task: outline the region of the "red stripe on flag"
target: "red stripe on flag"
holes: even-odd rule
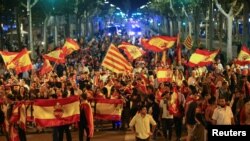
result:
[[[111,115],[107,114],[95,114],[94,117],[95,119],[106,120],[117,121],[121,120],[121,116],[119,115],[113,115],[109,114]]]
[[[39,126],[44,127],[52,127],[60,125],[65,125],[75,123],[79,121],[80,120],[80,116],[79,114],[75,114],[75,115],[70,116],[62,118],[63,119],[37,119],[36,117],[35,121]]]

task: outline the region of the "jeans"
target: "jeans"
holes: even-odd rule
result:
[[[162,121],[162,131],[165,138],[167,138],[167,136],[168,135],[168,140],[169,138],[171,141],[172,135],[172,130],[174,122],[173,119],[169,119],[163,118]],[[169,133],[167,134],[167,131]]]
[[[175,130],[177,139],[180,139],[181,138],[182,130],[182,122],[183,118],[181,117],[182,118],[178,117],[174,117]]]
[[[88,127],[80,124],[79,122],[79,141],[85,141],[83,140],[84,132],[85,131],[86,131],[87,137],[86,136],[86,141],[90,141],[90,137],[89,136],[90,132]]]
[[[64,126],[60,126],[58,127],[59,137],[59,141],[63,141],[63,137],[65,131],[66,134],[66,137],[67,141],[72,141],[71,133],[69,129],[69,126],[71,125],[62,125]]]

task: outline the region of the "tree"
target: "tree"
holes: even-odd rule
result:
[[[232,34],[233,22],[233,18],[239,14],[242,10],[244,6],[243,2],[242,4],[241,2],[239,7],[239,5],[237,5],[237,1],[239,0],[233,0],[233,2],[231,4],[229,12],[227,14],[226,12],[221,6],[221,4],[219,4],[218,0],[215,0],[215,2],[216,6],[221,13],[226,17],[227,21],[227,59],[228,61],[232,59],[233,55],[232,52],[233,54],[232,45]]]

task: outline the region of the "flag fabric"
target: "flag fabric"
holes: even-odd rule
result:
[[[68,38],[67,38],[65,43],[63,47],[62,46],[62,50],[65,55],[69,55],[74,51],[76,51],[80,49],[80,48],[78,44],[74,39]]]
[[[180,115],[181,113],[181,111],[179,109],[179,103],[180,105],[179,100],[179,95],[176,87],[174,87],[173,90],[173,94],[171,95],[171,99],[169,109],[168,109],[170,113],[176,115]]]
[[[177,53],[176,58],[176,63],[179,65],[181,65],[181,50],[180,37],[180,32],[177,36],[177,40],[176,51],[176,55]]]
[[[77,96],[71,96],[71,97],[59,99],[48,99],[44,100],[40,99],[41,100],[35,100],[33,105],[34,113],[33,111],[34,119],[34,120],[38,126],[39,125],[41,127],[51,127],[65,125],[75,123],[79,121],[80,119],[80,106],[79,97]]]
[[[246,47],[248,46],[244,45],[241,47],[241,50],[237,58],[236,63],[240,65],[243,65],[250,64],[250,50]]]
[[[127,56],[130,61],[131,59],[131,61],[140,57],[146,52],[136,46],[133,45],[126,42],[122,42],[122,44],[117,47],[121,49],[122,49]]]
[[[101,65],[106,68],[113,72],[117,73],[121,73],[128,72],[132,71],[132,67],[131,65],[126,59],[113,44],[111,44],[106,54],[106,56],[105,56]]]
[[[40,70],[39,74],[42,75],[43,75],[52,71],[53,69],[53,68],[50,63],[48,59],[44,59],[43,65],[41,69]]]
[[[191,35],[189,34],[184,41],[183,44],[186,48],[190,50],[190,48],[191,50],[193,45],[192,41],[193,43]]]
[[[102,120],[119,121],[121,120],[121,115],[123,107],[123,100],[121,99],[97,99],[95,100],[96,104],[96,107],[94,117],[96,119]]]
[[[20,139],[17,129],[13,126],[15,125],[11,125],[10,127],[9,136],[9,140],[12,141],[20,141]]]
[[[171,82],[172,80],[173,71],[169,69],[163,68],[159,68],[161,69],[157,69],[157,79],[159,83],[166,82]]]
[[[29,54],[30,53],[26,48],[24,49],[16,55],[16,56],[7,66],[8,69],[9,67],[14,65],[15,66],[14,70],[15,68],[16,74],[17,74],[28,71],[32,69],[32,64]]]
[[[145,48],[154,52],[161,52],[172,47],[175,43],[177,38],[176,37],[160,36],[155,36],[148,40],[146,39],[141,39],[141,43]]]
[[[4,51],[0,51],[0,55],[1,55],[6,66],[17,56],[18,52],[12,52]],[[9,64],[8,69],[13,69],[15,67],[13,63],[12,65],[10,65]]]
[[[43,55],[43,58],[48,59],[50,61],[52,61],[58,63],[65,63],[65,54],[64,54],[62,49],[57,49],[55,50],[50,52],[50,53]]]
[[[165,64],[166,66],[167,54],[166,56],[166,51],[163,51],[162,54],[162,60],[161,60],[164,66]]]
[[[92,109],[91,105],[87,102],[82,102],[80,108],[81,106],[81,111],[82,109],[84,113],[86,118],[86,122],[87,122],[85,126],[88,127],[89,131],[90,138],[91,136],[92,138],[94,131],[94,122]]]
[[[219,52],[221,50],[210,51],[206,50],[196,49],[196,50],[191,56],[188,63],[188,66],[193,67],[200,66],[200,67],[209,65],[209,64],[213,63],[215,58]]]

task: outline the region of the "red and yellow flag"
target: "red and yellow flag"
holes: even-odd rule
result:
[[[52,61],[58,63],[65,63],[65,54],[64,54],[62,49],[57,49],[55,50],[50,52],[50,53],[43,55],[43,58],[48,59],[50,61]]]
[[[8,68],[12,66],[15,66],[15,68],[14,68],[17,74],[28,71],[32,69],[32,64],[29,54],[30,53],[26,48],[24,49],[16,55],[16,57],[7,65],[7,69]]]
[[[18,52],[12,52],[4,51],[0,51],[0,55],[1,55],[6,66],[17,56]],[[12,65],[10,65],[9,64],[8,69],[11,69],[15,67],[13,63]]]
[[[79,121],[80,119],[80,106],[79,97],[77,96],[72,96],[67,98],[57,99],[35,100],[33,105],[34,113],[33,112],[35,122],[41,127],[51,127],[65,125],[75,123]]]
[[[239,54],[236,62],[237,64],[242,65],[250,64],[250,51],[247,47],[246,45],[243,45]]]
[[[190,50],[190,48],[191,50],[193,45],[192,41],[193,43],[191,35],[189,34],[184,41],[183,44],[186,48]]]
[[[52,71],[53,69],[53,68],[50,63],[48,59],[44,59],[43,65],[41,69],[40,70],[40,75],[43,75]]]
[[[176,51],[176,55],[177,53],[176,57],[176,61],[178,65],[181,65],[181,56],[182,58],[181,54],[181,50],[180,37],[180,32],[177,36],[177,40]]]
[[[172,80],[173,71],[169,69],[161,68],[157,70],[157,79],[159,83],[166,82],[171,82]]]
[[[131,59],[131,61],[140,57],[146,52],[136,46],[133,45],[126,42],[122,42],[122,44],[117,47],[123,50],[127,56],[130,61]]]
[[[79,45],[78,44],[74,39],[68,38],[67,38],[65,43],[63,47],[62,48],[63,52],[65,55],[69,55],[74,51],[76,51],[80,49]]]
[[[113,72],[118,73],[130,72],[132,71],[132,67],[131,65],[126,59],[113,44],[111,44],[101,65],[106,68]]]
[[[123,100],[121,99],[97,99],[95,100],[96,104],[96,113],[94,114],[94,118],[97,119],[104,120],[119,121],[121,119],[121,115],[123,107]]]
[[[147,49],[155,52],[161,52],[172,47],[173,47],[173,46],[175,43],[177,38],[176,37],[160,36],[155,36],[148,40],[144,39],[141,40],[141,44]]]
[[[200,67],[204,66],[209,65],[214,62],[215,57],[216,57],[220,50],[210,51],[206,50],[196,49],[196,50],[191,56],[189,60],[188,65],[191,67],[200,66]]]

